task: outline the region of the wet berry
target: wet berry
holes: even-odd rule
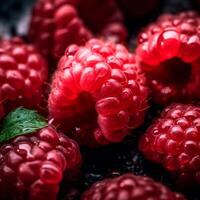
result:
[[[140,142],[140,149],[147,158],[157,163],[159,163],[163,166],[174,175],[178,178],[177,181],[183,185],[194,185],[195,183],[200,184],[200,175],[199,177],[200,169],[200,145],[199,147],[200,139],[200,107],[191,105],[173,104],[165,109],[161,115],[155,122],[146,132],[142,138]]]
[[[0,193],[1,199],[8,199],[12,200],[17,199],[45,200],[47,199],[52,200],[56,200],[56,197],[59,190],[59,185],[65,173],[71,173],[71,171],[78,169],[80,166],[81,159],[78,147],[74,141],[61,134],[56,132],[52,127],[46,127],[35,133],[28,135],[17,136],[17,137],[6,143],[1,144],[0,149]]]
[[[143,70],[146,74],[149,86],[151,88],[153,100],[157,103],[164,104],[175,101],[188,101],[192,99],[199,98],[199,90],[200,68],[199,56],[200,44],[199,32],[200,18],[198,14],[190,11],[174,15],[164,15],[159,18],[157,22],[153,23],[146,28],[138,37],[137,57]]]
[[[45,97],[44,93],[45,85],[48,75],[48,71],[47,66],[45,61],[34,47],[26,44],[18,38],[15,38],[10,40],[4,40],[0,41],[0,103],[2,104],[3,108],[6,113],[11,110],[19,106],[22,106],[39,110],[43,110],[45,107]]]
[[[145,79],[138,66],[136,65],[134,55],[130,54],[124,46],[119,44],[117,45],[111,42],[105,42],[96,39],[92,39],[84,46],[80,47],[72,45],[67,49],[65,54],[61,59],[54,77],[48,103],[51,116],[64,129],[71,129],[71,136],[78,139],[80,143],[93,145],[96,142],[100,144],[105,144],[115,142],[120,142],[129,132],[129,130],[138,127],[143,122],[145,111],[147,108],[147,89],[145,85]]]

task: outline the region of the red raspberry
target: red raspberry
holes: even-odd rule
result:
[[[175,15],[165,15],[159,18],[157,22],[149,26],[138,38],[137,58],[138,58],[143,69],[147,76],[148,82],[152,91],[153,100],[158,103],[165,104],[174,101],[184,101],[200,97],[199,89],[200,85],[200,53],[199,55],[200,47],[200,32],[198,27],[200,26],[200,16],[193,12],[186,12]]]
[[[160,118],[148,129],[146,133],[142,138],[140,142],[140,149],[148,159],[161,164],[168,170],[172,173],[178,176],[179,182],[183,184],[188,183],[194,183],[195,181],[200,184],[200,124],[200,107],[191,105],[173,104],[165,109],[162,114]]]
[[[37,110],[41,110],[41,106],[44,102],[44,84],[47,80],[48,72],[45,60],[40,56],[36,49],[33,48],[33,46],[25,44],[18,38],[15,38],[11,40],[4,40],[0,41],[0,100],[4,108],[6,113],[12,109],[22,105],[22,106],[32,108],[36,108]]]
[[[154,181],[151,178],[139,176],[136,176],[132,174],[126,174],[119,177],[111,179],[106,179],[100,182],[96,183],[87,191],[83,194],[82,199],[83,200],[95,199],[96,200],[117,200],[115,199],[122,200],[148,200],[152,199],[163,200],[185,200],[185,199],[182,195],[173,192],[163,185]]]
[[[126,48],[122,45],[109,42],[105,42],[95,39],[91,39],[85,46],[81,47],[74,45],[70,46],[66,51],[65,55],[60,60],[57,71],[54,77],[48,103],[50,113],[55,120],[61,124],[62,128],[69,129],[74,128],[72,135],[82,144],[93,145],[96,141],[100,144],[111,142],[120,142],[127,135],[130,128],[136,128],[142,123],[147,105],[147,89],[145,86],[145,79],[135,62],[134,56],[128,52]]]
[[[75,0],[77,1],[69,0],[38,0],[34,8],[33,13],[32,20],[30,28],[30,39],[42,53],[50,59],[53,58],[57,60],[62,56],[66,48],[71,44],[83,45],[92,35],[89,29],[95,32],[92,33],[96,34],[102,32],[107,37],[113,37],[120,40],[124,40],[126,35],[126,30],[122,23],[122,18],[121,14],[118,9],[114,3],[114,0],[104,0],[105,3],[99,0]],[[100,7],[104,10],[99,10]],[[82,14],[83,16],[83,22],[82,19]]]
[[[117,0],[117,1],[122,9],[122,10],[127,17],[131,18],[135,18],[146,17],[144,16],[152,12],[160,2],[159,0],[138,0]]]
[[[80,165],[81,159],[79,149],[75,142],[63,135],[58,133],[51,127],[46,127],[37,132],[30,135],[19,136],[12,140],[6,144],[1,144],[0,151],[0,195],[1,199],[17,200],[19,199],[42,200],[55,200],[59,189],[59,184],[61,181],[65,172],[77,169]]]
[[[68,45],[75,43],[80,45],[85,43],[90,37],[91,39],[91,34],[89,30],[84,26],[82,21],[79,17],[75,7],[77,5],[77,1],[65,0],[38,0],[33,10],[33,14],[30,29],[30,39],[36,46],[41,52],[44,55],[48,58],[51,58],[52,56],[57,59],[62,55]]]

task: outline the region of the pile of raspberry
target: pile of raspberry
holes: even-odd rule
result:
[[[180,12],[160,14],[156,19],[152,19],[167,1],[152,0],[148,1],[124,0],[36,0],[33,6],[27,35],[21,39],[19,35],[8,38],[0,37],[0,200],[144,200],[199,200],[200,171],[200,15],[193,10]],[[190,5],[200,7],[200,1],[194,0]],[[142,28],[136,29],[138,24],[143,24]]]

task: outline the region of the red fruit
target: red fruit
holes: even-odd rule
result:
[[[142,32],[138,38],[137,57],[143,70],[146,74],[150,88],[151,88],[153,100],[158,103],[163,104],[175,101],[185,101],[200,97],[199,89],[200,85],[200,53],[199,55],[200,47],[200,39],[199,35],[200,33],[198,28],[200,24],[200,19],[199,15],[193,12],[186,12],[175,15],[165,15],[159,18],[157,22],[149,26],[146,30]]]
[[[30,28],[30,39],[42,53],[44,55],[51,59],[52,58],[58,60],[63,54],[66,48],[71,44],[83,45],[86,41],[92,37],[91,30],[94,34],[98,34],[101,32],[107,37],[116,38],[124,41],[126,34],[126,30],[122,23],[122,18],[121,14],[118,9],[114,3],[114,0],[105,1],[105,3],[99,0],[78,0],[74,1],[70,0],[38,0],[34,8],[33,13],[32,20]],[[99,10],[100,7],[104,10]]]
[[[178,176],[180,183],[184,184],[188,184],[196,182],[200,185],[200,119],[200,107],[198,106],[178,104],[173,104],[165,109],[158,120],[150,127],[142,138],[140,142],[140,149],[148,159],[161,164],[168,170],[172,173]]]
[[[145,85],[145,79],[135,62],[134,56],[128,52],[126,48],[122,45],[109,42],[104,43],[103,41],[95,39],[91,39],[85,46],[81,47],[74,45],[70,46],[66,51],[65,55],[60,60],[57,71],[54,76],[51,91],[48,102],[51,116],[65,129],[72,129],[72,137],[75,137],[80,143],[92,146],[95,143],[103,144],[113,142],[120,142],[128,133],[131,128],[136,128],[142,123],[147,105],[147,89]]]
[[[34,108],[40,111],[43,103],[44,105],[44,84],[47,80],[48,73],[47,66],[45,60],[41,57],[37,51],[33,46],[25,44],[19,38],[15,38],[11,40],[4,40],[0,41],[0,101],[6,113],[11,110],[19,106],[22,106],[30,108]]]
[[[156,7],[160,3],[159,0],[138,0],[117,0],[117,3],[118,1],[120,7],[126,16],[130,18],[136,18],[143,17],[153,11]]]
[[[150,178],[146,177],[138,176],[136,176],[132,174],[126,174],[119,177],[111,179],[106,179],[100,182],[96,183],[87,191],[83,194],[82,199],[83,200],[93,200],[91,199],[100,200],[108,200],[106,199],[113,200],[151,200],[149,199],[155,200],[153,199],[160,200],[185,200],[185,199],[182,195],[173,192],[162,184],[156,182]]]
[[[56,132],[52,127],[46,127],[35,133],[29,135],[19,136],[5,144],[1,144],[0,151],[0,195],[1,199],[18,200],[24,199],[35,200],[55,200],[59,189],[59,184],[63,177],[65,171],[66,175],[69,171],[77,169],[80,165],[81,159],[79,149],[74,141],[61,134]]]

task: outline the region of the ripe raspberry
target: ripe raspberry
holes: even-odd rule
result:
[[[58,60],[63,54],[66,48],[71,44],[83,45],[86,41],[92,37],[90,30],[95,31],[92,33],[96,34],[101,32],[107,37],[115,38],[120,40],[124,40],[126,35],[126,30],[122,24],[122,19],[121,15],[119,11],[114,3],[114,0],[110,0],[104,4],[99,0],[87,0],[89,1],[82,0],[78,0],[74,1],[70,0],[38,0],[34,8],[33,13],[32,20],[30,28],[30,39],[42,53],[44,55],[51,60],[52,58]],[[100,7],[104,10],[99,10]],[[93,16],[93,10],[95,14]],[[83,22],[82,19],[82,14],[83,16]]]
[[[44,95],[43,90],[45,81],[47,81],[48,72],[45,60],[41,57],[33,46],[24,44],[19,38],[15,38],[11,40],[4,40],[0,41],[0,100],[4,108],[6,113],[12,109],[22,105],[25,107],[36,108],[37,110],[41,110],[41,106],[44,102]]]
[[[147,0],[149,1],[143,0],[139,0],[141,1],[135,0],[117,0],[117,1],[122,9],[122,10],[127,17],[132,18],[138,18],[143,17],[148,14],[152,12],[158,5],[160,3],[159,0]]]
[[[183,184],[194,183],[195,181],[200,184],[200,124],[200,107],[191,105],[173,104],[165,109],[162,114],[160,118],[148,129],[146,133],[142,138],[140,142],[140,149],[148,159],[161,164],[168,170],[172,173],[178,176],[179,182]]]
[[[90,37],[91,39],[91,34],[89,30],[84,26],[82,21],[79,17],[75,7],[77,5],[77,1],[63,0],[38,0],[33,10],[33,14],[30,29],[30,39],[36,46],[41,52],[44,55],[48,58],[54,57],[57,59],[61,56],[65,50],[67,46],[73,43],[80,45],[85,43]]]
[[[85,46],[81,47],[74,45],[70,46],[66,51],[65,55],[61,59],[54,77],[48,102],[50,114],[64,129],[68,129],[72,128],[72,137],[76,138],[82,144],[92,145],[96,142],[102,144],[113,142],[120,142],[127,135],[130,128],[136,128],[142,123],[147,105],[147,89],[145,85],[145,79],[135,62],[134,56],[128,52],[126,48],[122,45],[109,42],[105,42],[95,39],[91,39]]]
[[[199,92],[200,80],[200,54],[198,53],[200,49],[200,33],[199,31],[200,19],[199,15],[193,12],[185,12],[175,15],[165,15],[159,18],[157,22],[151,25],[139,36],[138,41],[137,56],[143,69],[147,76],[148,82],[152,91],[153,100],[158,103],[165,104],[174,101],[184,101],[200,97]]]
[[[71,170],[79,167],[81,158],[79,150],[75,142],[63,135],[58,133],[51,127],[46,127],[37,132],[30,135],[20,136],[17,137],[6,144],[2,144],[0,148],[0,193],[1,199],[16,199],[45,200],[47,199],[52,200],[56,200],[56,196],[59,189],[59,184],[63,177],[63,172],[66,171],[66,173]]]
[[[83,200],[93,199],[98,200],[117,200],[115,199],[122,200],[148,200],[152,199],[165,200],[184,200],[185,198],[179,194],[173,192],[168,189],[168,188],[161,184],[156,182],[150,178],[146,177],[138,176],[136,176],[132,174],[126,174],[119,177],[112,179],[106,179],[93,185],[90,189],[83,194],[82,199]]]

